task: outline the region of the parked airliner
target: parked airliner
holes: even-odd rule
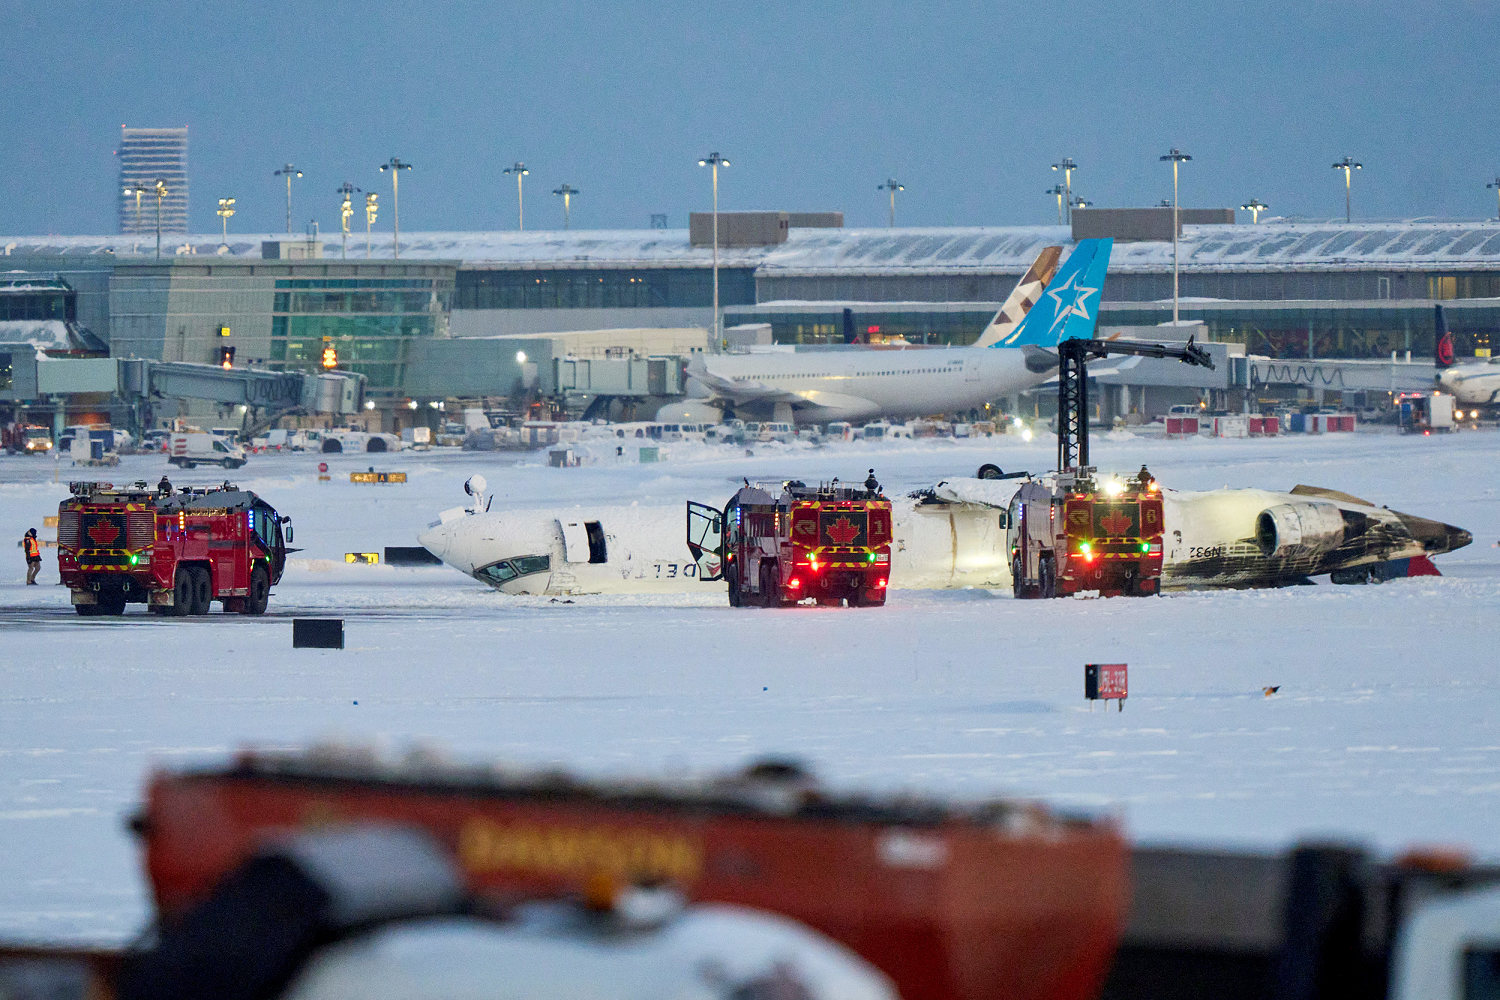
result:
[[[908,417],[967,410],[1042,383],[1056,371],[1057,357],[1051,350],[1062,339],[1092,337],[1112,243],[1111,239],[1081,240],[1038,296],[1033,293],[1037,280],[1030,271],[975,345],[961,348],[878,349],[859,347],[822,351],[700,355],[688,365],[690,401],[715,411],[702,419],[732,415],[809,424]],[[1025,303],[1034,297],[1036,303],[1026,310]]]
[[[1463,406],[1487,407],[1500,406],[1500,356],[1459,364],[1455,359],[1452,336],[1447,327],[1442,305],[1435,305],[1437,338],[1435,355],[1436,379],[1440,388],[1452,395],[1457,403]]]

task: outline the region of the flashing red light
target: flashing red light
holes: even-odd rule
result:
[[[887,586],[887,580],[884,578],[879,578],[876,582],[876,589],[885,589]]]
[[[798,578],[794,577],[789,580],[788,585],[790,589],[800,589],[802,585],[802,581]]]

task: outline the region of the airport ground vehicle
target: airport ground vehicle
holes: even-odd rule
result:
[[[730,606],[780,607],[811,598],[828,605],[883,606],[891,568],[892,516],[890,501],[874,489],[829,483],[812,488],[794,480],[781,486],[779,496],[762,487],[746,485],[721,509],[690,501],[687,507],[688,544],[703,580],[726,579]]]
[[[238,469],[246,463],[246,454],[241,446],[229,442],[219,435],[205,432],[173,433],[168,448],[168,463],[182,468],[191,469],[200,464],[216,464],[225,469]]]
[[[290,522],[254,493],[229,486],[210,489],[190,488],[166,495],[142,482],[118,488],[106,482],[70,482],[71,497],[59,505],[58,553],[61,582],[71,590],[74,607],[82,616],[121,615],[128,603],[145,603],[152,612],[177,616],[208,613],[210,601],[222,601],[225,610],[255,615],[265,612],[270,589],[281,578],[291,533]]]
[[[1057,471],[1034,480],[1028,476],[1010,503],[1005,518],[1014,596],[1048,598],[1095,590],[1106,596],[1159,594],[1163,560],[1163,503],[1155,482],[1144,467],[1131,481],[1099,480],[1089,461],[1087,385],[1087,359],[1117,354],[1150,357],[1172,357],[1189,364],[1213,367],[1207,355],[1190,340],[1182,347],[1124,341],[1073,339],[1059,342],[1058,452]]]
[[[1025,481],[1012,500],[1005,517],[1012,560],[1013,593],[1017,597],[1061,597],[1084,591],[1097,591],[1106,596],[1145,596],[1159,593],[1163,562],[1163,501],[1154,481],[1148,477],[1099,483],[1092,468],[1082,468]]]
[[[25,424],[12,424],[0,429],[0,445],[11,454],[45,454],[51,451],[53,445],[51,431],[47,428],[39,425]]]
[[[1404,433],[1429,434],[1435,432],[1452,432],[1455,428],[1454,396],[1434,392],[1405,394],[1398,398],[1398,419],[1400,430]]]
[[[953,802],[910,795],[844,795],[823,787],[793,761],[765,760],[728,776],[698,780],[590,781],[579,776],[479,766],[384,764],[358,753],[242,753],[227,767],[157,773],[134,827],[141,835],[158,915],[168,924],[183,917],[252,851],[316,815],[347,823],[409,825],[432,836],[455,856],[467,887],[477,895],[514,900],[578,893],[596,880],[671,885],[691,902],[757,907],[794,919],[854,950],[892,979],[904,1000],[1078,1000],[1097,995],[1126,916],[1128,846],[1114,821],[1063,815],[1030,801]]]

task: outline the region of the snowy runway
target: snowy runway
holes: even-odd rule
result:
[[[729,610],[718,587],[674,598],[508,599],[450,570],[345,566],[342,553],[409,544],[441,508],[460,504],[463,478],[484,471],[500,506],[726,498],[742,477],[848,478],[872,465],[891,491],[917,488],[988,462],[1040,471],[1051,463],[1052,444],[905,442],[815,450],[674,448],[668,464],[546,469],[545,458],[453,453],[329,456],[334,481],[316,483],[317,455],[259,456],[235,478],[295,519],[297,553],[264,618],[160,619],[133,605],[124,619],[78,619],[48,563],[41,587],[25,588],[19,549],[0,571],[0,936],[116,942],[142,927],[149,908],[124,819],[136,805],[149,767],[220,760],[242,745],[297,747],[326,738],[438,747],[458,758],[553,764],[596,774],[721,770],[767,754],[803,757],[833,786],[1042,799],[1059,807],[1116,812],[1140,841],[1276,847],[1306,836],[1337,836],[1392,851],[1417,842],[1469,845],[1485,858],[1500,859],[1500,705],[1494,655],[1500,635],[1500,435],[1477,432],[1434,440],[1378,435],[1261,441],[1095,440],[1100,468],[1132,470],[1144,460],[1168,487],[1323,485],[1472,530],[1475,544],[1436,561],[1446,576],[1370,586],[1170,595],[1162,598],[1020,602],[984,591],[893,592],[885,609]],[[16,539],[66,495],[48,459],[0,458],[0,537]],[[1129,662],[1132,696],[1121,713],[1082,700],[1084,662]],[[341,651],[291,650],[291,617],[344,617],[349,648]],[[407,486],[350,485],[347,472],[372,466],[409,472]],[[165,461],[138,456],[96,478],[156,480]],[[203,469],[182,481],[214,481]]]

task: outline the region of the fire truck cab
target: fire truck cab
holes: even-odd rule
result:
[[[1163,504],[1157,483],[1145,472],[1128,480],[1098,481],[1094,468],[1080,468],[1024,482],[1011,501],[1005,519],[1012,564],[1013,594],[1019,598],[1049,598],[1096,590],[1104,596],[1159,594],[1162,565]]]
[[[813,487],[795,480],[781,485],[777,496],[762,486],[745,484],[721,510],[696,502],[687,503],[688,545],[704,580],[726,579],[730,606],[781,607],[812,599],[826,605],[883,606],[891,565],[892,518],[890,501],[876,491],[831,483]]]
[[[177,616],[208,613],[211,601],[221,601],[226,611],[257,615],[266,611],[270,588],[281,579],[292,534],[289,521],[256,494],[227,484],[216,488],[185,488],[175,492],[153,489],[144,482],[118,488],[109,483],[71,482],[72,497],[59,505],[58,552],[61,582],[71,590],[73,604],[80,616],[120,615],[128,603],[146,603],[151,612]]]

